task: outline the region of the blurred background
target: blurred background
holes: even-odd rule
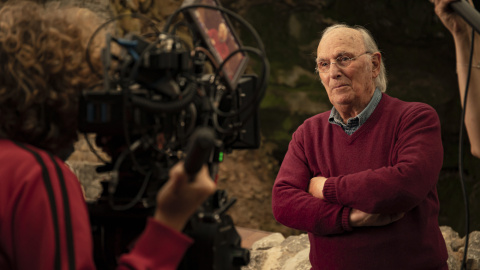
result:
[[[321,30],[334,23],[344,23],[364,26],[372,32],[383,55],[387,70],[389,81],[387,93],[402,100],[424,102],[435,108],[441,120],[444,151],[444,162],[438,185],[438,190],[441,206],[439,224],[450,226],[463,236],[465,231],[465,213],[459,174],[458,162],[459,136],[461,110],[456,77],[456,66],[453,39],[435,15],[433,3],[427,0],[406,0],[402,1],[388,0],[363,0],[359,1],[339,0],[293,0],[274,1],[220,0],[224,6],[241,14],[257,29],[263,39],[272,68],[270,82],[260,110],[261,128],[265,143],[263,145],[279,165],[286,151],[291,135],[306,118],[331,108],[326,92],[314,72],[315,64],[314,58]],[[471,156],[467,139],[465,139],[464,169],[465,181],[469,198],[471,218],[471,230],[480,230],[480,161]]]
[[[271,188],[293,132],[307,118],[331,108],[327,95],[315,72],[315,54],[321,31],[332,23],[344,23],[364,26],[372,32],[382,52],[389,78],[388,94],[403,100],[425,102],[435,108],[441,120],[444,151],[444,162],[438,185],[441,207],[439,223],[451,227],[463,236],[465,232],[465,214],[458,165],[459,133],[461,109],[456,80],[454,46],[452,37],[436,17],[433,4],[428,0],[259,0],[219,0],[222,5],[244,17],[258,32],[263,40],[271,66],[270,81],[264,98],[260,106],[260,119],[262,142],[259,149],[235,151],[227,156],[219,168],[219,188],[226,189],[230,195],[238,198],[237,202],[229,211],[236,225],[260,230],[281,232],[286,235],[301,233],[282,226],[274,220],[271,210]],[[175,10],[182,4],[182,0],[61,0],[67,4],[74,4],[90,8],[105,18],[124,13],[140,12],[162,23]],[[469,141],[465,139],[464,172],[471,216],[471,230],[480,230],[480,162],[469,153]],[[140,27],[139,21],[125,16],[120,23],[120,27],[127,32]],[[254,41],[244,29],[238,28],[238,34],[244,44],[249,45]],[[81,141],[71,160],[86,159],[79,152],[89,150]],[[256,70],[255,58],[251,70]],[[239,23],[232,20],[233,25],[239,27]]]

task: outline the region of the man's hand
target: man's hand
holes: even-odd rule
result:
[[[453,10],[449,5],[451,2],[455,2],[459,0],[434,0],[435,6],[435,12],[440,19],[444,25],[454,36],[458,35],[462,35],[469,34],[469,27],[467,23],[457,14]]]
[[[186,172],[185,173],[183,162],[180,162],[173,167],[170,171],[170,175],[169,179],[160,190],[157,195],[157,207],[153,218],[172,228],[181,231],[190,217],[196,210],[206,199],[210,195],[214,193],[216,186],[211,177],[209,176],[207,167],[203,166],[201,170],[197,174],[193,182],[188,181],[189,178]]]
[[[319,176],[311,179],[310,182],[308,192],[314,196],[315,197],[320,199],[324,199],[323,192],[323,188],[327,178],[320,176]]]
[[[351,227],[372,226],[383,226],[397,221],[403,217],[406,213],[388,214],[370,214],[356,209],[352,209],[350,213],[349,220]]]

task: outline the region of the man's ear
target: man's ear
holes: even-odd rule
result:
[[[372,74],[375,79],[379,74],[380,72],[380,70],[382,58],[380,51],[372,54],[372,60],[371,58],[372,64]]]

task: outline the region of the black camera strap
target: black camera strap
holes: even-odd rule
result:
[[[57,205],[55,199],[54,190],[52,184],[52,178],[51,178],[45,163],[40,154],[20,143],[15,142],[16,145],[32,154],[41,167],[42,171],[42,177],[46,190],[52,214],[55,234],[55,258],[54,265],[56,270],[61,270],[60,242],[59,217],[58,218]],[[64,203],[64,214],[66,230],[68,262],[69,270],[75,270],[75,263],[74,242],[70,206],[67,191],[65,183],[65,179],[60,167],[52,154],[48,153],[51,161],[54,165],[58,178],[61,190],[63,203]]]

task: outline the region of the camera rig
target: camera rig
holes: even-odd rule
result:
[[[212,179],[216,179],[219,163],[224,159],[224,154],[236,149],[258,148],[260,143],[258,116],[258,108],[265,91],[269,72],[269,67],[262,41],[254,29],[238,15],[217,5],[184,5],[171,16],[161,32],[156,32],[152,37],[130,34],[117,38],[107,34],[105,46],[102,52],[103,71],[95,73],[102,75],[102,90],[84,90],[80,99],[79,129],[82,133],[96,133],[96,143],[110,155],[111,161],[96,169],[101,172],[111,172],[111,180],[105,181],[102,196],[95,202],[89,204],[89,208],[94,238],[96,264],[103,269],[113,269],[120,254],[128,250],[129,243],[139,235],[145,225],[145,218],[154,212],[156,193],[168,179],[168,170],[180,160],[186,159],[186,166],[192,167],[192,173],[207,163]],[[191,218],[184,231],[196,241],[188,251],[179,269],[238,269],[249,262],[249,251],[240,247],[241,240],[227,211],[235,202],[235,198],[229,198],[225,190],[219,190],[206,201]],[[219,59],[201,24],[192,17],[192,11],[197,9],[210,10],[219,14],[228,26],[236,42],[224,59]],[[239,22],[252,34],[259,48],[243,46],[235,35],[225,14]],[[237,65],[232,77],[226,67],[239,59],[246,63],[252,54],[259,58],[261,76],[244,73],[245,65]],[[185,20],[192,38],[193,47],[173,33]],[[187,18],[172,27],[172,20],[181,13]],[[128,16],[144,18],[137,13]]]

